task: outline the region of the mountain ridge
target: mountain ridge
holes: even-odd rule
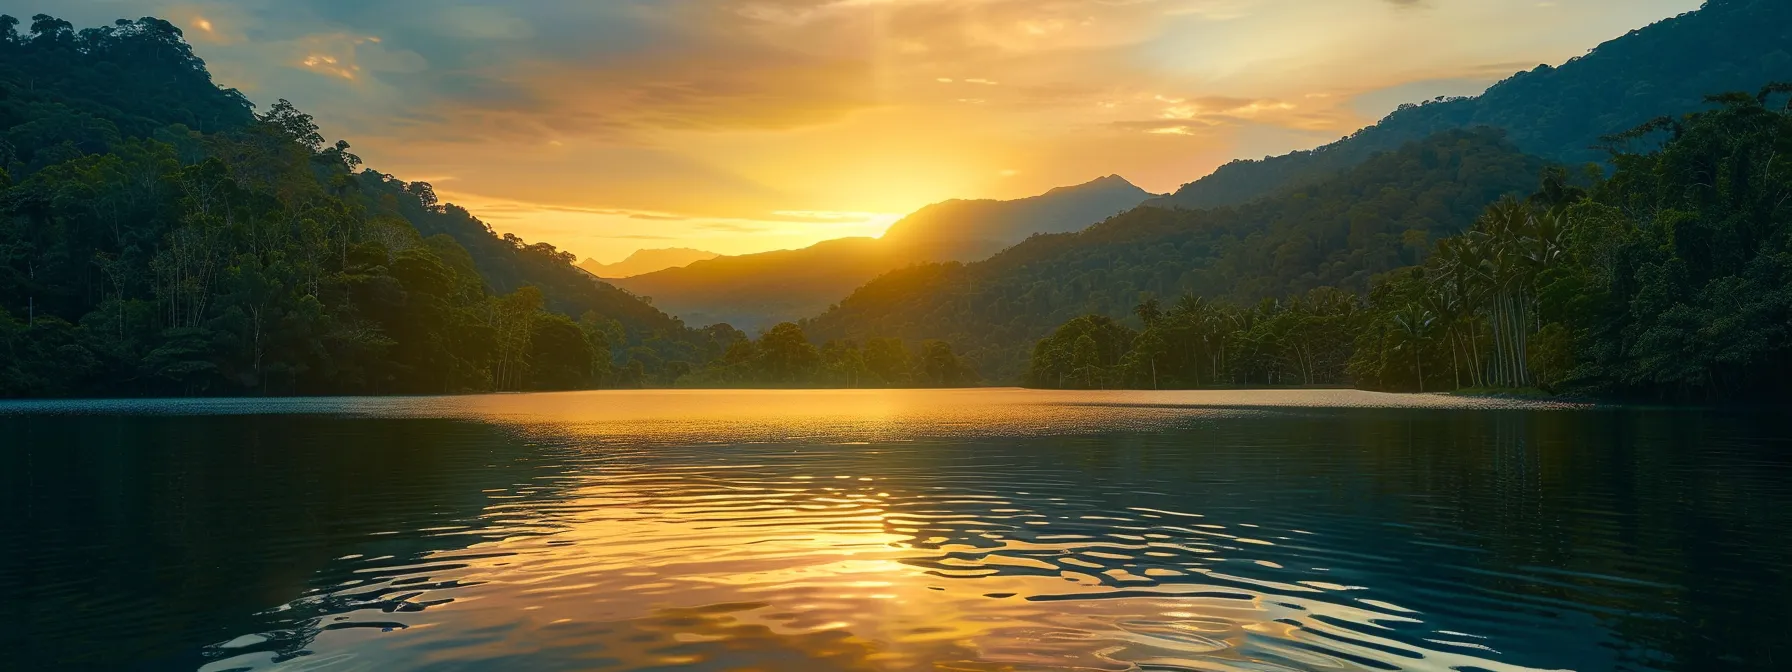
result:
[[[945,340],[982,363],[985,378],[1013,381],[1028,347],[1064,321],[1084,314],[1129,320],[1132,308],[1146,297],[1194,296],[1238,301],[1279,300],[1322,285],[1365,293],[1375,275],[1422,262],[1436,237],[1454,235],[1496,198],[1532,190],[1546,161],[1575,162],[1595,156],[1598,139],[1652,120],[1708,107],[1711,93],[1759,90],[1766,83],[1792,80],[1792,3],[1763,0],[1711,0],[1700,9],[1634,30],[1558,67],[1543,66],[1503,81],[1476,99],[1443,99],[1402,108],[1382,121],[1328,146],[1259,161],[1240,161],[1082,233],[1037,237],[980,263],[919,265],[879,277],[830,310],[802,323],[812,336],[821,340],[876,335]],[[1488,145],[1487,133],[1497,134],[1501,148],[1473,150],[1461,143]],[[1372,190],[1364,180],[1371,172],[1387,184]]]
[[[1255,160],[1236,160],[1148,204],[1161,207],[1208,208],[1238,205],[1328,177],[1381,153],[1444,130],[1490,126],[1507,130],[1518,149],[1558,162],[1576,164],[1600,160],[1606,155],[1597,146],[1603,136],[1621,133],[1660,116],[1683,114],[1703,109],[1706,95],[1715,91],[1754,90],[1766,82],[1792,78],[1792,4],[1777,0],[1709,0],[1700,9],[1665,19],[1616,37],[1558,66],[1542,65],[1495,83],[1479,96],[1437,99],[1403,106],[1379,121],[1337,141],[1316,148]]]
[[[826,312],[801,323],[813,339],[862,339],[874,334],[912,340],[943,339],[976,362],[986,380],[1015,381],[1033,343],[1067,320],[1087,313],[1124,319],[1143,296],[1171,297],[1186,292],[1253,303],[1328,285],[1366,293],[1374,275],[1422,260],[1430,238],[1462,232],[1487,202],[1530,191],[1547,163],[1518,151],[1497,129],[1446,132],[1375,158],[1334,177],[1282,197],[1263,199],[1241,207],[1198,210],[1142,206],[1079,232],[1036,236],[974,264],[919,264],[878,277]]]
[[[805,248],[720,257],[694,262],[686,266],[611,281],[618,286],[653,300],[655,306],[694,324],[721,322],[749,331],[814,315],[881,273],[916,263],[981,259],[1034,235],[1079,230],[1137,205],[1153,195],[1114,174],[1080,184],[1057,188],[1035,196],[1012,200],[954,199],[926,206],[892,225],[882,238],[845,238],[828,240]]]
[[[693,262],[711,259],[722,256],[718,253],[683,247],[670,248],[658,248],[638,249],[622,260],[609,264],[601,263],[592,258],[587,258],[578,263],[577,267],[601,279],[625,278],[667,269],[686,266]]]
[[[971,261],[1040,233],[1060,233],[1077,230],[1137,205],[1155,196],[1115,173],[1080,184],[1056,187],[1038,195],[1012,200],[980,199],[951,199],[926,206],[892,224],[881,238],[887,241],[910,244],[932,241],[954,241],[961,250],[953,250],[952,260]],[[979,228],[968,234],[938,230],[972,222]]]

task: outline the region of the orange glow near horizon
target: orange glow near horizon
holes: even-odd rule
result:
[[[448,7],[411,0],[382,12],[332,12],[280,3],[62,0],[41,8],[90,24],[153,13],[177,20],[222,85],[239,88],[263,106],[284,97],[315,116],[328,137],[348,139],[370,167],[411,180],[437,175],[437,192],[505,231],[608,262],[641,248],[692,247],[733,254],[801,246],[840,236],[874,236],[906,212],[949,198],[1018,198],[1116,173],[1151,192],[1169,192],[1229,161],[1313,147],[1349,134],[1404,102],[1478,92],[1491,82],[1542,63],[1558,63],[1648,23],[1696,8],[1699,0],[1446,2],[1439,0],[962,0],[703,0],[675,3],[503,3],[481,0]]]

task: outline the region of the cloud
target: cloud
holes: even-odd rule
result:
[[[558,146],[584,139],[652,147],[662,133],[776,132],[828,125],[882,109],[930,105],[1010,107],[1080,105],[1125,76],[1125,50],[1164,35],[1177,20],[1211,21],[1240,16],[1262,0],[701,0],[599,3],[473,0],[445,7],[429,0],[397,0],[372,4],[349,0],[215,0],[188,12],[190,26],[201,17],[213,25],[212,33],[240,36],[229,61],[257,71],[255,86],[275,89],[310,109],[309,100],[330,108],[313,111],[322,119],[343,121],[365,135],[434,142],[506,142]],[[953,84],[939,96],[911,93],[918,80]],[[267,62],[324,79],[308,84],[268,69]],[[328,81],[355,88],[329,90]]]
[[[268,14],[291,14],[288,27],[320,22],[352,24],[404,53],[380,60],[381,74],[370,75],[378,55],[367,41],[298,55],[304,68],[351,82],[375,79],[414,101],[416,111],[394,116],[387,130],[404,136],[435,127],[452,128],[462,136],[545,143],[583,136],[621,142],[661,132],[777,131],[835,123],[857,113],[916,102],[904,92],[912,77],[1014,91],[997,100],[986,94],[950,97],[948,101],[1039,103],[1063,99],[1069,69],[1043,61],[1077,57],[1093,67],[1108,56],[1091,58],[1159,35],[1165,16],[1203,16],[1215,7],[1240,7],[1239,0],[704,0],[656,3],[474,3],[445,8],[420,0],[357,6],[343,0],[320,0]],[[1015,84],[993,74],[1038,59],[1042,71]]]
[[[1250,98],[1215,96],[1178,97],[1159,94],[1152,96],[1146,105],[1133,105],[1132,109],[1148,110],[1155,106],[1155,114],[1150,119],[1126,119],[1109,122],[1109,127],[1125,131],[1161,135],[1192,136],[1216,136],[1234,128],[1252,125],[1261,125],[1300,130],[1337,130],[1359,123],[1359,119],[1351,110],[1325,95],[1310,96],[1300,104],[1273,98]]]
[[[1110,122],[1109,127],[1123,131],[1140,132],[1163,135],[1194,135],[1203,130],[1222,125],[1220,121],[1203,119],[1199,120],[1181,120],[1148,119],[1144,120],[1127,120]]]
[[[1329,0],[454,0],[11,0],[15,16],[47,11],[87,27],[143,15],[163,16],[182,26],[221,84],[240,88],[263,105],[286,97],[317,118],[327,136],[347,138],[373,168],[402,175],[455,174],[455,187],[490,197],[464,203],[528,238],[591,246],[584,253],[614,256],[610,236],[692,237],[711,249],[748,252],[756,246],[802,247],[822,237],[875,228],[863,211],[905,211],[951,197],[1020,197],[1083,179],[1089,172],[1120,173],[1157,192],[1172,189],[1233,158],[1305,148],[1348,133],[1402,102],[1459,93],[1542,62],[1559,62],[1624,31],[1696,6],[1699,0],[1562,3],[1544,11],[1533,1]]]
[[[535,36],[534,26],[528,21],[511,14],[501,7],[481,6],[456,6],[443,8],[432,14],[447,35],[472,40],[522,40]]]
[[[1254,99],[1212,96],[1190,99],[1161,97],[1157,100],[1168,103],[1161,116],[1166,119],[1190,120],[1197,119],[1252,118],[1296,110],[1297,106],[1292,103],[1273,99]]]
[[[289,52],[297,66],[311,71],[355,82],[370,75],[409,75],[422,72],[428,68],[426,60],[418,54],[407,50],[387,48],[378,37],[338,32],[308,35],[283,43],[269,45],[275,48],[283,48]]]
[[[903,213],[889,213],[846,211],[794,211],[780,210],[770,214],[782,220],[801,222],[846,223],[861,223],[869,221],[887,221],[892,222],[901,217]]]
[[[735,222],[711,221],[694,224],[694,227],[702,230],[731,232],[738,233],[767,231],[773,228],[764,224]]]
[[[689,221],[691,216],[680,214],[622,209],[572,206],[549,203],[529,203],[487,199],[479,196],[460,195],[464,198],[470,196],[479,202],[481,211],[504,215],[515,214],[549,212],[620,217],[634,220],[653,221]]]

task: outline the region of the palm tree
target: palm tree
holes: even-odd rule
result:
[[[1437,323],[1437,316],[1419,304],[1413,303],[1405,306],[1394,314],[1393,318],[1397,331],[1401,338],[1401,344],[1396,347],[1410,350],[1414,359],[1418,380],[1419,393],[1425,392],[1425,378],[1423,366],[1423,355],[1426,344],[1434,340]]]

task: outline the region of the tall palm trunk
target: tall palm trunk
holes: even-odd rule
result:
[[[1453,382],[1455,389],[1461,389],[1461,375],[1459,363],[1459,353],[1460,345],[1456,326],[1452,325],[1448,331],[1448,337],[1450,341],[1450,349],[1452,358],[1451,362],[1452,366]]]

